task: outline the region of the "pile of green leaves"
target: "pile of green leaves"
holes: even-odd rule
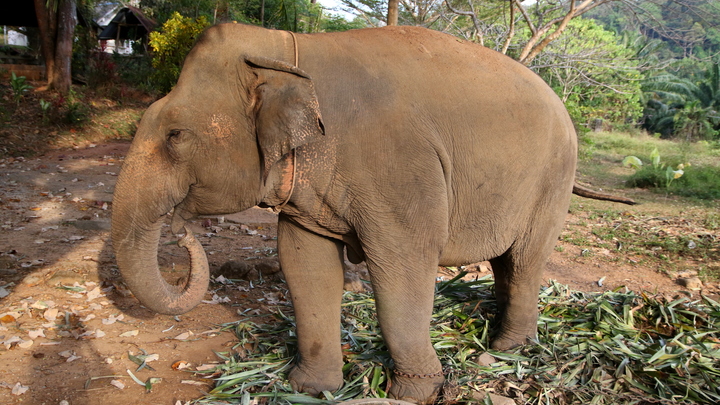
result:
[[[465,402],[477,397],[478,392],[489,391],[510,397],[523,404],[609,404],[718,403],[720,399],[720,304],[708,298],[698,302],[684,298],[672,300],[629,292],[584,293],[571,290],[554,282],[540,291],[539,342],[509,352],[498,352],[488,349],[495,308],[492,279],[486,277],[470,282],[459,281],[462,273],[455,279],[438,284],[431,336],[445,369],[448,380],[441,403]],[[220,354],[225,362],[216,369],[216,387],[197,403],[250,403],[253,399],[266,403],[328,403],[369,396],[383,397],[392,362],[382,341],[374,312],[374,300],[370,294],[348,293],[344,296],[342,332],[343,349],[346,362],[344,370],[346,384],[336,393],[324,392],[324,398],[314,398],[293,392],[285,378],[296,352],[293,319],[278,310],[273,322],[256,323],[248,319],[224,325],[225,329],[234,331],[239,340],[232,352]],[[476,361],[484,351],[493,356],[488,366]]]

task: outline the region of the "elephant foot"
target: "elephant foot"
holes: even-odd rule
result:
[[[388,394],[392,398],[418,404],[432,404],[435,400],[441,389],[445,381],[445,379],[442,373],[427,375],[414,375],[402,373],[396,371]]]
[[[289,373],[288,379],[293,389],[298,392],[304,392],[313,396],[318,396],[324,391],[328,391],[333,392],[341,388],[344,382],[341,369],[336,372],[306,372],[302,367],[298,365]]]
[[[533,334],[507,333],[501,333],[491,341],[491,348],[495,350],[502,351],[508,350],[531,343]]]

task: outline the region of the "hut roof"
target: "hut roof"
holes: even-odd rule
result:
[[[136,40],[142,38],[152,31],[157,24],[155,21],[147,17],[137,8],[130,6],[125,6],[119,10],[115,16],[99,35],[97,39],[106,40],[114,39],[125,40]]]

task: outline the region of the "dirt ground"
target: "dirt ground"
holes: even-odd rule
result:
[[[235,341],[233,334],[219,331],[219,325],[250,315],[270,313],[273,307],[290,308],[275,259],[276,215],[260,208],[221,218],[198,219],[191,225],[207,251],[213,273],[235,281],[212,283],[205,302],[187,314],[177,317],[158,315],[142,307],[122,285],[109,243],[112,190],[129,143],[113,143],[66,151],[56,151],[34,159],[9,158],[0,160],[0,381],[0,404],[56,405],[66,401],[70,405],[93,404],[174,404],[194,399],[213,387],[205,374],[194,372],[221,360],[213,353],[228,351]],[[666,275],[642,266],[614,265],[583,256],[579,247],[561,242],[562,249],[555,251],[545,273],[545,281],[553,279],[583,291],[603,291],[626,285],[630,290],[697,296],[697,291],[686,290]],[[168,227],[161,242],[160,265],[171,278],[187,262],[182,250],[174,246]],[[129,376],[128,369],[143,383],[152,377],[161,378],[149,392]],[[704,285],[705,292],[716,293],[718,285]],[[146,362],[141,370],[133,359]]]

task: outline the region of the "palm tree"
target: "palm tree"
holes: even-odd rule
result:
[[[675,135],[683,136],[686,140],[709,139],[717,138],[720,121],[720,69],[719,63],[713,63],[706,72],[703,80],[697,83],[665,72],[646,78],[641,87],[643,91],[643,102],[645,106],[642,126],[649,131],[660,134],[664,137]]]

